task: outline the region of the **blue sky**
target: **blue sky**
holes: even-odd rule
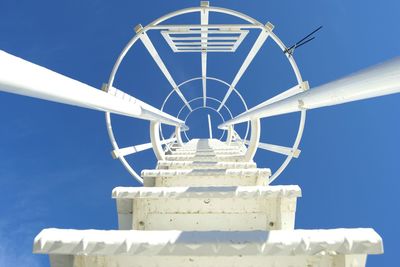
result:
[[[116,186],[137,186],[135,182],[117,161],[110,157],[111,146],[109,142],[102,113],[4,93],[0,93],[0,114],[2,125],[0,132],[0,266],[48,266],[47,256],[31,255],[33,238],[43,227],[112,229],[117,227],[115,204],[111,197],[111,190]],[[400,237],[398,225],[399,152],[400,146],[399,105],[400,95],[393,95],[309,112],[303,139],[300,146],[303,154],[293,162],[274,184],[300,184],[304,195],[298,202],[296,228],[374,227],[384,239],[385,255],[369,257],[368,266],[390,266],[396,259],[397,241]],[[5,1],[0,2],[0,49],[99,88],[107,79],[116,58],[123,47],[133,35],[133,27],[140,23],[144,25],[167,12],[186,7],[198,5],[198,1]],[[264,22],[271,21],[275,26],[275,32],[288,46],[319,25],[324,26],[317,39],[296,51],[295,57],[304,78],[313,87],[399,55],[400,43],[398,20],[399,1],[340,1],[216,1],[210,4],[238,10]],[[237,86],[251,106],[293,85],[294,79],[282,55],[273,43],[267,41]],[[158,107],[171,88],[142,45],[138,44],[122,66],[116,84],[125,91]],[[199,54],[173,54],[158,34],[152,33],[151,37],[162,55],[173,76],[178,83],[201,74]],[[234,55],[210,55],[209,74],[230,82],[257,35],[252,33]],[[298,118],[295,114],[263,120],[262,141],[284,145],[291,145]],[[116,134],[123,146],[148,142],[148,122],[138,120],[115,117]],[[137,170],[154,167],[155,160],[151,150],[129,158]],[[258,166],[276,168],[284,158],[263,152],[257,152],[256,159]],[[182,89],[189,99],[201,95],[201,83],[195,83]],[[204,114],[193,115],[191,126],[204,136]],[[213,96],[220,97],[226,88],[210,83],[209,90]],[[233,97],[229,103],[236,108],[236,114],[242,110]],[[216,16],[209,19],[215,23],[224,19]],[[173,113],[176,104],[167,108]]]

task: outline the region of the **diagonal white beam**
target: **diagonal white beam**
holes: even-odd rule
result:
[[[314,89],[306,91],[267,105],[262,105],[258,108],[247,111],[228,121],[220,125],[219,128],[224,128],[229,125],[244,122],[256,118],[263,118],[305,110],[335,105],[365,99],[397,93],[400,93],[400,57],[361,71],[349,76],[320,86]]]
[[[133,97],[125,98],[120,98],[97,89],[91,86],[32,63],[0,50],[0,91],[23,95],[50,101],[91,109],[142,119],[153,120],[172,125],[182,125],[184,122],[141,101]]]
[[[202,29],[201,38],[205,41],[201,42],[202,51],[201,54],[202,77],[203,101],[203,106],[206,107],[207,93],[207,89],[206,85],[207,81],[206,76],[207,78],[207,46],[208,46],[207,42],[208,32],[207,34],[208,29]],[[207,8],[209,7],[209,2],[207,1],[201,1],[201,6],[202,8],[200,12],[201,20],[201,25],[208,25],[209,17],[209,12]]]
[[[302,151],[298,149],[294,150],[290,147],[286,147],[282,146],[259,142],[258,147],[259,148],[273,152],[289,156],[290,155],[291,155],[295,158],[298,158],[301,152]],[[248,139],[243,142],[247,145],[250,143]]]
[[[266,40],[272,30],[273,30],[274,27],[269,21],[261,31],[259,35],[248,54],[241,66],[239,70],[233,80],[219,107],[218,107],[217,111],[220,111],[236,86],[239,81],[258,52]]]
[[[192,109],[190,105],[178,87],[164,63],[150,39],[146,33],[147,32],[143,32],[143,28],[139,23],[139,25],[135,27],[135,29],[136,33],[140,34],[140,39],[154,60],[168,81],[173,88],[188,108],[192,111]]]
[[[118,159],[118,158],[136,153],[146,150],[147,150],[153,147],[152,142],[148,143],[132,146],[127,147],[114,150],[111,152],[112,156],[114,159]],[[162,141],[160,142],[162,145],[171,143],[177,140],[176,139],[174,136],[174,138],[170,138]]]
[[[260,108],[260,107],[272,104],[273,103],[292,96],[305,91],[309,89],[309,85],[308,81],[305,81],[300,84],[295,86],[269,99],[250,109],[249,110],[249,111]]]

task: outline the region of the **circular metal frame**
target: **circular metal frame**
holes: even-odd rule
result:
[[[233,92],[235,92],[240,99],[243,105],[245,111],[249,110],[246,102],[243,97],[240,93],[236,88],[233,88]],[[165,106],[172,95],[175,91],[173,88],[165,98],[161,107],[161,111],[164,111]],[[229,88],[230,86],[226,81],[213,77],[208,76],[207,75],[206,80],[211,80],[216,81],[225,85]],[[191,82],[202,79],[202,77],[196,77],[187,80],[179,84],[178,87],[179,88],[184,85]],[[247,122],[246,130],[244,139],[246,139],[248,135],[250,128],[250,122]],[[228,112],[231,118],[233,118],[232,112],[226,104],[222,105]],[[182,111],[188,107],[184,104],[183,104],[177,115],[178,120]],[[160,124],[160,131],[162,140],[165,140],[165,138],[162,127],[162,124]],[[220,105],[223,102],[213,97],[206,97],[206,99],[209,99],[217,101]],[[189,105],[192,101],[194,101],[198,99],[202,99],[202,97],[198,97],[188,101]],[[216,112],[220,113],[219,111]],[[187,135],[184,136],[187,137]]]
[[[139,34],[150,30],[157,25],[171,18],[185,14],[196,12],[200,12],[205,9],[211,12],[222,13],[243,19],[252,24],[253,24],[254,28],[258,28],[262,30],[266,30],[266,27],[261,23],[255,19],[240,12],[224,8],[216,7],[192,7],[175,11],[167,14],[155,20],[143,28],[141,32],[136,34],[128,43],[121,52],[116,61],[110,74],[107,86],[107,90],[113,86],[115,76],[123,59],[139,38]],[[296,138],[292,148],[295,152],[296,151],[300,142],[303,133],[306,116],[306,112],[304,109],[301,113],[299,126]],[[113,133],[110,113],[106,112],[106,119],[107,129],[111,143],[114,149],[119,149],[118,144]],[[292,55],[286,54],[286,56],[295,74],[298,85],[303,82],[299,69]],[[124,157],[118,157],[124,166],[139,182],[144,182],[141,178],[131,167]],[[286,159],[276,172],[271,176],[271,181],[275,179],[287,166],[293,157],[292,153]],[[285,51],[286,47],[280,39],[271,31],[269,35],[281,49],[283,51]]]
[[[219,115],[223,122],[225,122],[225,120],[221,114],[214,108],[207,106],[199,106],[201,107],[194,108],[191,112],[187,114],[184,120],[185,123],[185,125],[187,120],[190,116],[194,112],[201,109],[208,109],[217,112],[218,116]],[[190,139],[187,134],[185,130],[184,132],[185,138],[189,141]],[[226,130],[223,130],[223,132],[220,138],[218,139],[220,140],[222,139]],[[195,100],[194,98],[193,100]]]

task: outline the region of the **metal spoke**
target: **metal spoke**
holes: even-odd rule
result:
[[[23,95],[55,102],[91,109],[142,119],[153,120],[172,125],[183,125],[184,122],[141,101],[127,94],[123,93],[125,97],[121,97],[110,94],[83,83],[70,78],[7,53],[0,50],[0,91]]]
[[[229,97],[244,73],[266,40],[269,35],[269,34],[273,29],[274,26],[270,23],[268,22],[265,26],[265,28],[261,31],[259,35],[248,54],[241,66],[239,70],[233,80],[231,84],[220,105],[217,110],[219,111],[223,106]]]
[[[291,155],[295,158],[298,158],[301,152],[299,149],[293,150],[293,148],[276,145],[265,143],[260,142],[258,145],[258,148],[260,148],[264,150],[266,150],[288,156]],[[247,139],[243,142],[247,145],[250,143]]]
[[[135,31],[140,34],[140,39],[162,72],[166,78],[178,95],[191,111],[192,109],[190,105],[185,98],[175,82],[167,68],[162,60],[153,44],[150,39],[146,33],[142,31],[143,27],[139,25],[135,27]]]
[[[320,86],[314,89],[265,105],[263,103],[258,107],[245,112],[219,126],[220,128],[224,128],[229,125],[244,122],[256,118],[261,118],[268,117],[311,109],[334,105],[396,93],[400,93],[400,58],[395,59],[378,65],[349,76]]]

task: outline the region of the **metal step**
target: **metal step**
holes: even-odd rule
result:
[[[246,186],[267,185],[269,182],[268,178],[270,177],[271,173],[270,169],[266,168],[257,168],[253,169],[178,169],[156,170],[143,170],[141,175],[144,180],[144,185],[147,186],[167,187],[186,186],[202,187],[217,186]]]
[[[289,185],[285,186],[261,186],[239,187],[132,187],[118,187],[113,190],[112,196],[117,202],[119,229],[124,230],[173,230],[196,231],[224,230],[229,231],[269,230],[286,229],[294,229],[296,204],[297,197],[301,197],[301,190],[298,186]]]
[[[256,168],[257,166],[255,162],[209,162],[205,161],[201,162],[193,161],[174,161],[162,160],[157,162],[157,169],[241,169]]]
[[[220,161],[239,162],[244,161],[244,157],[242,156],[201,156],[183,155],[166,155],[165,158],[167,160],[187,161]]]
[[[206,156],[225,155],[229,156],[234,155],[244,155],[244,152],[239,150],[215,150],[209,149],[211,150],[177,150],[172,152],[172,155],[193,155]]]
[[[45,229],[35,238],[33,252],[41,254],[51,254],[50,260],[52,267],[62,267],[121,266],[137,267],[142,266],[152,267],[165,266],[194,266],[209,267],[213,266],[226,267],[236,266],[273,267],[336,266],[340,267],[349,266],[358,267],[365,266],[367,254],[383,254],[382,238],[372,229],[366,228],[356,229],[306,230],[241,231],[213,231],[203,232],[161,231],[115,230],[108,231],[96,230],[75,230]]]

